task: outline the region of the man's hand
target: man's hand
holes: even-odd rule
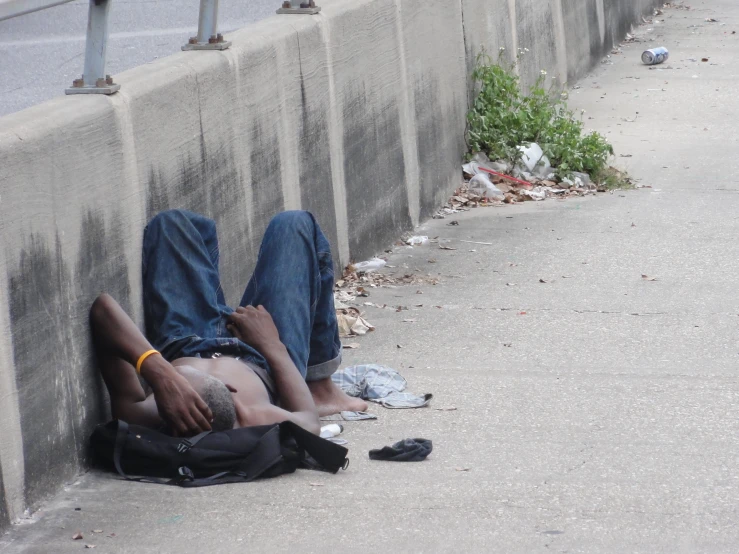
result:
[[[263,354],[266,349],[274,345],[281,344],[278,331],[271,316],[262,305],[255,308],[254,306],[238,307],[228,318],[227,329],[237,338],[256,349]]]
[[[150,381],[160,417],[168,424],[175,436],[193,436],[205,431],[211,430],[212,413],[210,409],[200,396],[192,387],[189,382],[170,366],[171,370],[157,379]]]

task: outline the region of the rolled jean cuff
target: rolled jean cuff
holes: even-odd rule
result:
[[[307,369],[306,380],[307,382],[322,380],[328,378],[337,371],[341,363],[342,357],[340,352],[337,357],[333,359],[316,365],[310,366]]]

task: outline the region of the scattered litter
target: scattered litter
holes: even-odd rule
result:
[[[336,313],[338,324],[340,337],[345,338],[357,336],[362,336],[370,332],[375,330],[375,327],[364,319],[361,313],[357,308],[351,307],[336,309]]]
[[[353,265],[354,270],[360,273],[369,273],[383,268],[387,263],[386,261],[379,258],[373,258],[367,261],[357,263]]]
[[[73,535],[72,540],[80,540],[84,538],[82,532],[78,531]]]
[[[344,344],[342,345],[344,349],[356,349],[360,347],[360,344],[358,343],[347,343],[349,344]]]
[[[103,530],[97,529],[96,529],[91,532],[98,534],[100,533],[103,533]]]
[[[446,407],[436,408],[436,411],[456,411],[457,409],[457,408],[453,406],[450,406]]]
[[[527,146],[519,146],[518,150],[522,153],[521,163],[517,168],[521,174],[524,168],[530,173],[542,178],[546,178],[552,171],[552,167],[550,161],[545,155],[541,147],[536,143],[532,143]]]
[[[459,467],[454,469],[457,471],[460,472],[468,472],[472,469],[470,468],[463,468]]]
[[[644,51],[641,56],[642,62],[646,65],[656,65],[661,64],[669,59],[669,51],[664,47],[659,47]]]
[[[490,198],[498,200],[505,200],[505,195],[499,188],[495,186],[487,175],[483,174],[476,174],[469,182],[469,191],[483,198]]]
[[[407,381],[395,369],[375,364],[368,364],[348,367],[332,374],[332,381],[348,395],[378,403],[387,408],[418,408],[428,406],[433,397],[430,393],[420,396],[405,392]]]
[[[451,221],[446,225],[451,226],[459,226],[459,222],[456,220],[452,220],[454,221]]]
[[[417,319],[412,319],[413,318],[409,319],[404,319],[403,322],[406,323],[413,323],[417,322]]]
[[[88,549],[92,549],[96,547],[96,545],[92,544],[85,544],[85,548]]]
[[[642,274],[642,279],[646,281],[657,281],[658,279],[654,277],[651,277],[645,274]]]
[[[316,487],[321,487],[325,485],[324,483],[318,483],[313,482],[309,483],[309,486]]]
[[[403,348],[402,345],[398,344],[397,343],[396,348],[401,349]]]
[[[539,281],[539,283],[543,283],[544,284],[548,283],[548,281],[542,278],[540,278]]]
[[[344,431],[344,427],[339,424],[332,423],[321,427],[320,433],[320,437],[326,439],[336,437]]]
[[[444,250],[457,250],[456,248],[444,245],[439,245],[439,249]]]
[[[705,21],[708,22],[713,23],[717,23],[718,21],[717,19],[713,18],[706,18]]]
[[[429,236],[414,236],[409,238],[405,241],[408,245],[412,246],[425,245],[429,243]]]
[[[483,245],[487,245],[492,246],[494,245],[493,243],[483,242],[471,241],[465,240],[461,240],[460,238],[460,242],[472,244]]]

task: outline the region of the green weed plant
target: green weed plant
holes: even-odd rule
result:
[[[516,63],[505,65],[500,58],[498,63],[493,63],[489,55],[483,52],[478,57],[472,76],[479,90],[472,107],[467,116],[468,128],[468,146],[472,152],[483,152],[492,160],[501,159],[514,164],[520,160],[522,154],[517,147],[534,142],[539,144],[560,177],[570,177],[573,172],[588,173],[596,183],[606,172],[609,158],[613,155],[613,148],[602,135],[596,132],[583,134],[582,112],[579,119],[567,106],[565,93],[558,93],[553,86],[545,89],[546,71],[542,73],[526,95],[521,90],[519,78],[515,71]]]

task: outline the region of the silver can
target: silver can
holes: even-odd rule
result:
[[[658,48],[650,49],[643,52],[642,57],[642,62],[646,65],[655,65],[663,63],[669,59],[669,51],[664,47],[660,47]]]

